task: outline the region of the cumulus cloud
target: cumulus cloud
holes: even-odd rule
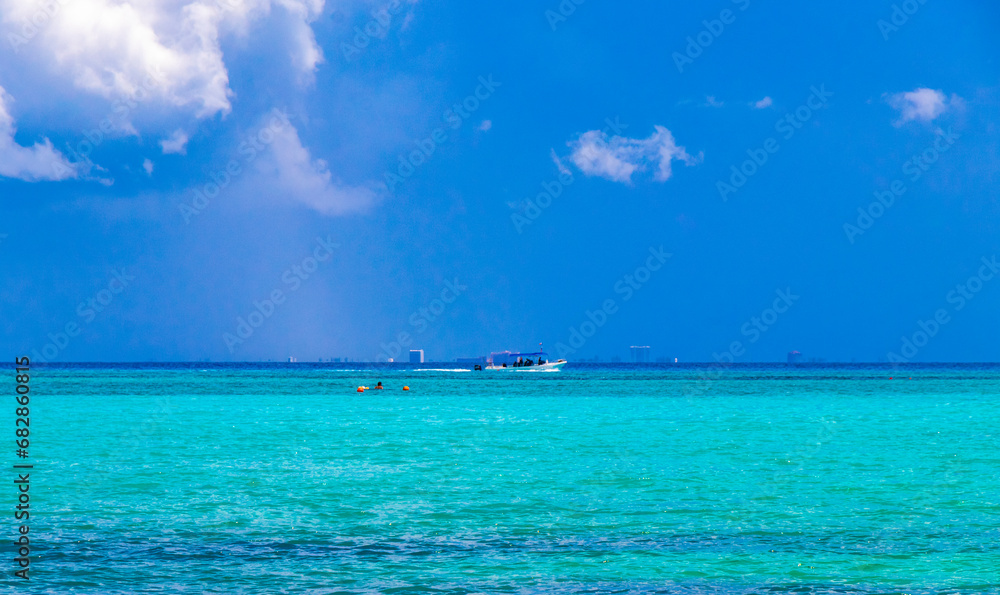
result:
[[[764,109],[773,105],[773,99],[769,96],[765,96],[764,98],[758,101],[753,103],[752,105],[754,109]]]
[[[148,158],[143,161],[143,169],[146,171],[147,175],[151,175],[154,169],[154,165],[152,161]]]
[[[584,133],[576,140],[568,143],[572,150],[570,159],[577,168],[587,176],[595,176],[622,183],[631,184],[634,172],[645,171],[648,165],[656,165],[654,180],[664,182],[672,176],[672,161],[678,160],[689,166],[697,164],[702,156],[693,157],[681,146],[677,144],[671,132],[663,126],[655,126],[655,132],[647,139],[633,139],[620,136],[609,137],[607,133],[595,130]]]
[[[344,184],[333,176],[326,162],[321,159],[313,159],[308,149],[304,147],[295,127],[290,124],[276,132],[267,156],[259,161],[258,169],[272,180],[281,194],[324,215],[340,215],[352,212],[364,211],[375,203],[382,191],[377,185],[364,186],[352,186]]]
[[[59,151],[55,150],[51,142],[47,138],[29,147],[18,145],[14,138],[16,132],[15,121],[7,106],[14,100],[0,86],[0,176],[28,181],[59,180],[78,177],[78,170]]]
[[[941,91],[928,88],[918,88],[913,91],[893,94],[885,96],[887,103],[893,108],[900,112],[900,118],[894,123],[897,127],[911,121],[931,122],[951,109],[961,105],[962,99],[956,95],[952,95],[950,99]]]
[[[230,111],[229,77],[220,45],[220,38],[227,32],[246,32],[249,23],[267,16],[273,7],[280,7],[294,17],[291,34],[296,46],[292,60],[299,71],[311,73],[322,59],[322,53],[316,43],[310,24],[322,11],[324,0],[141,0],[134,2],[119,0],[78,0],[44,3],[52,9],[43,13],[43,3],[32,0],[0,0],[0,14],[6,30],[4,36],[18,53],[30,51],[52,65],[57,74],[69,78],[77,88],[108,98],[134,96],[145,89],[154,97],[172,106],[191,110],[199,118]],[[34,17],[40,26],[26,30]]]
[[[186,146],[189,139],[188,135],[184,131],[179,129],[174,132],[169,138],[165,139],[160,142],[161,147],[164,154],[186,154]]]

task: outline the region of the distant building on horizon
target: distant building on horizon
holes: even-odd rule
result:
[[[631,358],[633,363],[648,363],[650,360],[650,352],[651,348],[648,346],[631,346],[630,348]]]
[[[795,364],[799,363],[802,357],[802,353],[796,350],[787,353],[787,364]]]
[[[409,355],[409,363],[417,363],[421,364],[424,363],[424,350],[410,350]]]

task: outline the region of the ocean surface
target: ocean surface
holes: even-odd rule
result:
[[[1000,593],[1000,367],[991,365],[871,366],[738,365],[726,369],[689,365],[571,365],[559,373],[474,372],[456,365],[368,367],[363,364],[221,364],[68,365],[32,366],[30,418],[32,577],[29,584],[13,578],[13,471],[7,466],[2,593],[444,593]],[[385,391],[355,392],[382,380]],[[8,427],[14,426],[14,405],[4,408]],[[19,463],[11,440],[7,461]]]

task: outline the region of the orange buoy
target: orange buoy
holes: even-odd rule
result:
[[[404,386],[403,389],[404,391],[408,391],[410,390],[408,386]]]
[[[363,389],[365,388],[360,386],[357,388],[357,392],[359,393],[363,393],[365,389]]]

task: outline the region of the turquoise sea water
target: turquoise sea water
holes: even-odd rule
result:
[[[572,366],[560,373],[494,373],[298,365],[240,366],[188,365],[34,367],[31,380],[32,558],[30,587],[13,580],[12,556],[4,556],[3,592],[90,593],[852,593],[1000,593],[1000,366],[842,367],[737,366],[723,371],[697,366]],[[382,380],[387,390],[355,393]],[[9,488],[5,508],[12,511],[16,496]]]

